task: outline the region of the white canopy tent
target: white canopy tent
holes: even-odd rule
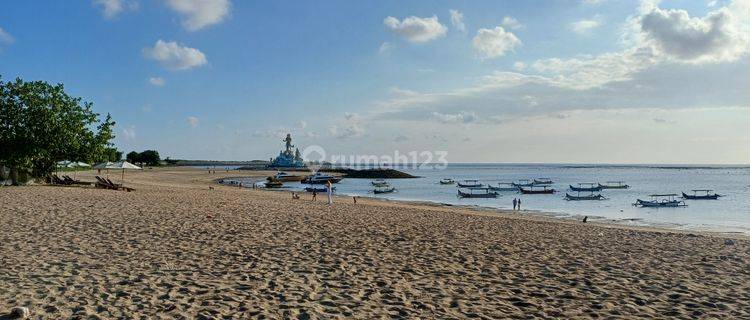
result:
[[[106,169],[118,169],[122,170],[121,183],[124,181],[124,174],[125,170],[142,170],[142,168],[126,161],[118,161],[120,162],[111,163],[111,165],[107,166]]]

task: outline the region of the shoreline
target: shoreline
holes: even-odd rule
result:
[[[584,215],[559,212],[550,212],[532,209],[524,209],[519,212],[494,207],[464,204],[452,204],[426,200],[406,200],[392,199],[370,196],[335,193],[334,197],[343,201],[350,200],[354,195],[359,199],[366,199],[378,202],[403,204],[435,208],[456,209],[458,214],[465,213],[459,211],[470,211],[476,214],[482,214],[510,218],[532,218],[530,220],[567,223],[580,223]],[[656,224],[630,225],[626,223],[638,218],[617,220],[600,216],[588,215],[589,219],[586,224],[629,230],[663,232],[686,234],[699,234],[721,238],[750,239],[750,233],[738,231],[722,231],[706,229],[679,228],[686,225],[674,224],[674,227]],[[297,190],[269,189],[263,187],[255,188],[243,187],[254,191],[271,192],[293,192],[304,195],[309,193]],[[219,182],[219,180],[262,178],[264,175],[255,175],[251,176],[234,176],[212,180],[217,185],[230,186]],[[262,182],[262,179],[255,182]]]
[[[750,282],[750,240],[704,233],[586,223],[478,208],[360,198],[355,205],[349,196],[338,196],[331,207],[323,200],[293,199],[289,193],[215,184],[214,180],[237,175],[231,172],[213,173],[188,169],[159,168],[126,173],[124,184],[134,192],[115,191],[88,187],[29,186],[0,188],[0,260],[5,264],[0,274],[0,318],[14,307],[27,307],[33,319],[90,318],[147,318],[151,319],[200,318],[365,318],[425,318],[548,318],[750,318]],[[95,172],[79,172],[80,179],[92,180]]]

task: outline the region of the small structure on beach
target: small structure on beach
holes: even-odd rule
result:
[[[304,162],[301,156],[299,149],[295,147],[292,143],[292,139],[290,134],[287,134],[286,138],[283,140],[285,143],[285,150],[280,151],[279,155],[275,158],[270,160],[271,162],[268,167],[271,168],[304,168],[305,166]]]

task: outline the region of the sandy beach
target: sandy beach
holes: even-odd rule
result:
[[[467,209],[361,199],[356,205],[350,198],[338,198],[333,206],[326,205],[322,196],[314,203],[307,194],[294,201],[289,193],[235,188],[216,184],[215,179],[244,174],[236,171],[208,174],[204,169],[164,168],[126,173],[126,184],[137,190],[128,192],[79,187],[26,186],[0,188],[0,315],[17,306],[28,307],[34,319],[82,318],[209,319],[282,318],[305,319],[349,318],[364,319],[409,318],[636,318],[655,317],[698,318],[750,318],[750,242],[744,238],[728,241],[725,235],[630,228],[550,219],[522,214],[479,212]],[[77,174],[83,180],[94,181],[92,172]]]

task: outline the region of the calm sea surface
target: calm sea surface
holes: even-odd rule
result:
[[[395,200],[412,200],[461,205],[471,205],[507,209],[512,208],[512,198],[521,198],[524,209],[560,217],[572,217],[586,215],[630,225],[645,225],[681,229],[750,233],[750,167],[732,166],[659,166],[637,165],[630,166],[610,165],[494,164],[452,164],[441,170],[430,168],[398,168],[401,170],[421,177],[416,179],[396,179],[388,181],[398,190],[394,194],[374,195],[369,179],[345,179],[336,185],[338,194],[356,195]],[[556,183],[551,186],[559,192],[552,195],[524,195],[513,192],[500,192],[500,197],[493,199],[459,199],[455,186],[437,184],[441,178],[451,178],[457,181],[465,179],[476,179],[484,183],[510,182],[521,179],[550,178]],[[649,199],[648,195],[656,193],[689,193],[693,189],[712,189],[724,196],[718,200],[694,201],[686,200],[688,207],[674,208],[639,208],[632,206],[636,199]],[[580,182],[603,182],[607,181],[624,181],[632,187],[625,190],[604,190],[600,193],[609,200],[597,201],[567,201],[563,199],[569,184],[576,185]],[[304,186],[298,183],[285,183],[285,190],[301,191]]]

